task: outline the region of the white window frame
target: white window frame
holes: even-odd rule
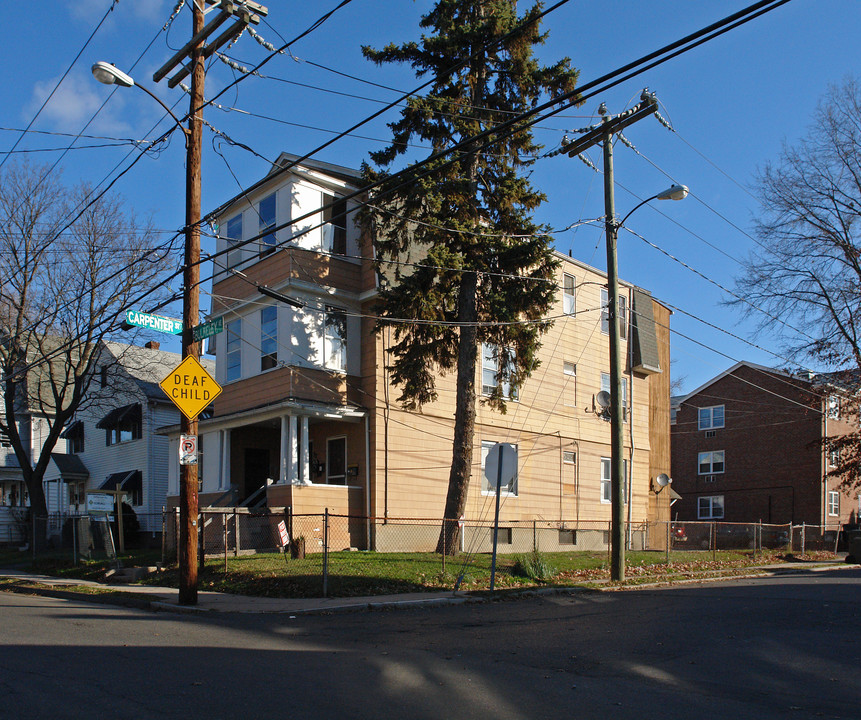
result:
[[[839,512],[840,500],[838,491],[828,491],[828,515],[833,517],[839,516]]]
[[[322,198],[323,211],[322,248],[324,252],[340,255],[346,255],[347,245],[347,201],[341,196],[323,193]],[[338,224],[340,220],[344,224]]]
[[[576,407],[576,385],[577,367],[575,362],[563,361],[563,404],[572,407]]]
[[[602,334],[609,335],[609,324],[610,320],[609,311],[609,292],[607,288],[601,288],[600,304],[601,306],[601,330]],[[627,302],[627,297],[620,289],[618,297],[619,299],[619,317],[620,339],[624,340],[627,339],[627,325],[628,321]]]
[[[840,415],[840,399],[838,395],[834,394],[829,394],[827,398],[827,417],[830,419],[839,419]]]
[[[575,290],[576,286],[574,275],[567,273],[563,273],[563,284],[562,288],[563,304],[563,313],[567,315],[574,315],[576,308]]]
[[[277,193],[273,192],[262,199],[258,205],[257,209],[258,219],[258,233],[261,237],[257,241],[260,248],[260,255],[264,255],[269,253],[274,252],[277,241],[276,232],[272,229],[277,226]],[[270,200],[272,204],[271,220],[264,219],[264,203],[268,203]]]
[[[491,483],[485,476],[484,472],[487,455],[490,450],[499,441],[491,440],[483,440],[481,443],[480,460],[481,478],[482,478],[481,493],[484,496],[496,496],[495,482]],[[519,493],[518,488],[519,464],[519,445],[513,443],[518,459],[518,472],[511,481],[500,489],[500,497],[517,497]]]
[[[717,450],[713,451],[698,452],[698,475],[706,475],[721,474],[725,472],[725,450]],[[708,464],[708,470],[703,470],[706,455]],[[720,455],[720,460],[716,461],[716,455]],[[715,465],[720,465],[720,469],[715,469]]]
[[[332,306],[326,306],[324,324],[324,364],[327,369],[346,373],[347,367],[347,318],[345,309]]]
[[[509,379],[500,379],[499,358],[500,352],[497,345],[490,343],[482,343],[481,357],[482,361],[481,367],[482,371],[482,395],[491,396],[501,381],[501,393],[504,399],[515,402],[519,401],[517,389],[512,386]],[[502,351],[507,354],[511,359],[510,363],[513,363],[514,355],[514,348],[506,348]]]
[[[278,367],[278,317],[277,306],[272,305],[261,308],[260,315],[260,351],[261,363],[260,368],[261,372],[269,370]]]
[[[241,379],[242,375],[242,318],[237,318],[228,322],[225,329],[226,333],[225,351],[225,382],[229,382]]]
[[[624,422],[628,421],[628,379],[624,374],[621,378],[622,392],[622,413]],[[606,392],[612,396],[611,387],[610,374],[601,372],[601,390]]]
[[[840,457],[840,452],[839,448],[831,447],[828,452],[828,463],[830,467],[836,467],[839,465]]]
[[[708,430],[721,428],[725,428],[725,405],[719,405],[703,407],[698,409],[698,430]],[[719,425],[716,419],[716,414],[719,414]]]
[[[612,459],[608,457],[601,457],[601,464],[600,493],[600,502],[603,504],[612,504]],[[628,460],[623,458],[623,494],[624,504],[627,504],[628,468]]]
[[[724,495],[713,495],[711,496],[700,496],[697,500],[697,518],[703,520],[716,520],[723,519],[725,515]]]

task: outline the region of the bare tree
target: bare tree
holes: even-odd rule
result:
[[[849,397],[861,371],[861,185],[861,86],[851,77],[838,86],[831,86],[820,102],[806,135],[794,145],[785,145],[778,160],[767,165],[756,180],[763,212],[755,227],[760,246],[746,262],[744,272],[737,280],[737,293],[745,299],[730,303],[757,320],[760,329],[778,330],[784,339],[785,351],[801,364],[816,364],[837,372]],[[842,448],[841,461],[833,473],[842,477],[847,485],[858,485],[861,455],[857,433],[828,439],[832,446]],[[753,306],[761,307],[767,314],[759,313]]]
[[[42,481],[57,442],[65,426],[88,399],[88,392],[96,369],[118,360],[102,350],[101,342],[117,331],[123,310],[147,288],[156,288],[165,269],[167,252],[157,246],[150,222],[139,222],[116,195],[95,196],[87,186],[65,187],[56,175],[26,164],[8,165],[0,179],[0,365],[3,407],[0,429],[7,434],[21,468],[34,516],[48,514]]]

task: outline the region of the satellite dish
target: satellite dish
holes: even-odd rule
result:
[[[672,479],[665,473],[660,473],[656,478],[656,484],[661,487],[665,487],[672,483]]]
[[[595,401],[597,405],[603,409],[609,408],[611,403],[611,398],[610,394],[606,391],[601,391],[595,395]]]

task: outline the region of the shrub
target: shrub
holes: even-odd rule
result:
[[[549,580],[556,574],[556,570],[549,564],[541,553],[536,550],[526,555],[518,556],[512,569],[512,574],[519,576],[524,577],[540,582],[545,582]]]

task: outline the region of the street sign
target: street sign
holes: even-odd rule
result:
[[[129,309],[126,313],[126,322],[130,325],[137,326],[169,334],[178,335],[182,334],[182,321],[157,315],[145,313]]]
[[[485,460],[485,467],[484,474],[494,492],[498,486],[506,488],[517,475],[517,449],[513,445],[506,443],[496,443],[489,451]]]
[[[159,385],[188,419],[193,420],[201,412],[221,393],[222,389],[196,358],[188,355]]]
[[[179,465],[198,465],[198,452],[197,454],[198,438],[194,435],[181,435],[179,449]]]
[[[192,333],[193,341],[197,342],[223,332],[223,317],[218,317],[211,321],[204,323],[193,328]]]
[[[285,547],[289,544],[289,535],[287,530],[285,521],[281,520],[278,524],[278,529],[281,542],[281,545]]]

